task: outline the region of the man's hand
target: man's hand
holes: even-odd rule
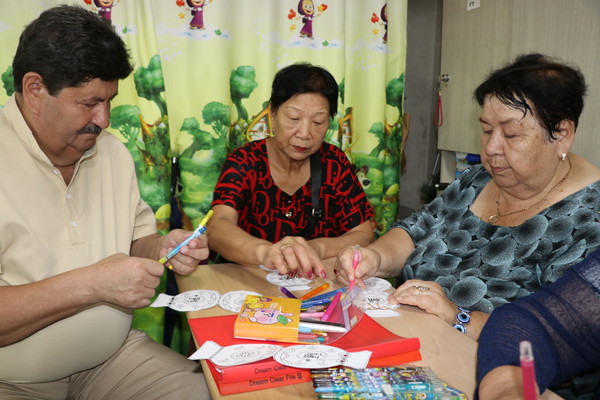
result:
[[[166,262],[165,266],[172,266],[174,271],[180,275],[188,275],[193,272],[201,261],[207,259],[209,255],[209,250],[207,244],[207,239],[205,235],[202,235],[198,238],[192,239],[188,244],[182,247],[177,255]],[[177,229],[170,232],[162,238],[161,242],[160,257],[164,256],[170,251],[190,236],[192,232]]]
[[[164,271],[164,266],[157,261],[144,258],[132,257],[122,254],[116,254],[103,259],[91,266],[93,279],[91,286],[98,300],[128,308],[140,308],[147,307],[150,303],[150,299],[154,296],[156,288],[160,282],[160,278]]]

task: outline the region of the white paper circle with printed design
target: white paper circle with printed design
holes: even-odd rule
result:
[[[265,359],[271,357],[283,347],[270,344],[241,344],[224,347],[214,356],[210,358],[211,361],[220,366],[229,366],[245,364]]]
[[[225,310],[238,313],[242,306],[247,295],[261,295],[255,292],[243,290],[239,290],[237,291],[231,291],[224,294],[220,297],[219,302],[219,306]]]
[[[300,277],[290,277],[285,274],[280,274],[276,271],[270,273],[266,275],[266,279],[271,283],[278,286],[285,286],[289,288],[290,286],[294,286],[309,285],[312,281],[308,279]]]
[[[281,364],[291,367],[313,369],[328,368],[341,365],[359,369],[366,367],[371,355],[371,351],[364,351],[351,353],[336,347],[324,345],[297,345],[286,347],[277,353],[273,355],[274,359]]]
[[[369,290],[364,290],[363,294],[365,301],[366,310],[389,310],[394,309],[399,307],[399,304],[390,304],[388,301],[389,293],[385,292],[381,292]]]
[[[375,318],[378,317],[393,317],[401,315],[397,310],[400,305],[398,304],[389,304],[388,299],[389,293],[385,292],[379,292],[367,290],[363,290],[364,301],[364,309],[368,316]]]
[[[220,296],[219,292],[212,290],[192,290],[181,293],[174,297],[169,307],[170,308],[180,312],[195,311],[206,309],[210,308],[218,304]]]
[[[383,292],[393,287],[392,286],[391,284],[388,280],[381,278],[375,277],[371,277],[364,280],[362,281],[365,285],[365,290],[374,291],[381,291]]]

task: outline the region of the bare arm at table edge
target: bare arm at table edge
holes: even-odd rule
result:
[[[357,244],[366,245],[372,242],[374,238],[374,230],[372,221],[367,221],[338,237],[334,238],[320,238],[308,240],[298,236],[288,236],[275,243],[255,237],[246,232],[238,226],[238,212],[230,206],[218,205],[213,208],[215,213],[209,222],[207,232],[210,247],[228,260],[244,265],[265,265],[269,268],[278,270],[282,273],[289,272],[284,267],[284,263],[291,270],[302,269],[305,276],[312,268],[318,276],[323,269],[322,260],[333,257],[345,246]]]
[[[122,254],[115,254],[88,266],[74,269],[33,283],[10,286],[0,286],[0,346],[5,346],[19,341],[51,324],[75,314],[85,308],[101,302],[105,302],[127,308],[140,308],[148,306],[163,273],[165,266],[152,259],[132,257]]]

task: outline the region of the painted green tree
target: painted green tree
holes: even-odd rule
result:
[[[248,116],[248,112],[241,100],[248,98],[258,85],[258,83],[255,79],[255,68],[252,66],[240,66],[231,72],[230,79],[230,94],[231,100],[236,107],[237,115],[237,120],[233,123],[229,139],[229,151],[232,151],[246,143],[246,138],[245,134],[249,125]]]
[[[116,129],[124,139],[124,143],[131,154],[133,158],[138,176],[144,170],[140,147],[142,145],[141,138],[141,122],[140,120],[141,112],[138,106],[130,105],[119,105],[111,110],[110,125],[112,129]]]
[[[386,86],[386,103],[398,110],[398,117],[392,124],[377,122],[372,124],[368,132],[378,139],[377,145],[366,155],[356,156],[356,167],[359,175],[364,174],[366,178],[361,180],[366,193],[376,211],[377,233],[384,234],[395,220],[398,210],[398,204],[402,134],[403,99],[404,91],[404,73],[397,78],[391,79]]]
[[[183,188],[181,195],[181,200],[185,214],[195,227],[210,208],[214,189],[224,162],[228,153],[227,144],[227,138],[229,133],[230,109],[227,105],[217,102],[210,102],[204,106],[202,113],[203,123],[211,127],[212,132],[202,130],[198,121],[195,117],[189,117],[184,120],[180,129],[181,132],[191,136],[193,142],[178,156],[181,167],[181,181]]]
[[[9,65],[5,71],[1,76],[1,81],[2,79],[3,86],[7,95],[10,96],[15,92],[15,88],[13,76],[13,70],[12,65]]]
[[[111,113],[111,127],[119,131],[135,162],[141,196],[155,213],[158,231],[163,234],[169,231],[171,184],[171,156],[167,106],[163,95],[165,88],[160,56],[154,55],[146,66],[140,66],[134,72],[133,78],[138,96],[150,101],[158,108],[160,115],[154,122],[147,122],[139,108],[133,105],[116,106]],[[147,308],[134,311],[133,327],[144,331],[159,343],[163,343],[165,312],[164,308]],[[184,355],[187,351],[190,335],[186,319],[182,317],[176,319],[171,347]],[[162,274],[161,281],[156,290],[157,294],[166,290],[166,274]]]

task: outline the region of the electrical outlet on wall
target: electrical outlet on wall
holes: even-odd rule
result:
[[[475,9],[480,7],[480,0],[467,0],[467,4],[466,9],[467,11]]]

